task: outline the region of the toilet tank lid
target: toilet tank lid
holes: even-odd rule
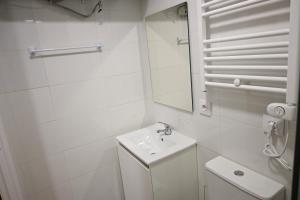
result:
[[[280,192],[284,192],[284,186],[281,184],[271,179],[261,175],[251,170],[220,156],[213,159],[206,163],[206,169],[212,173],[216,175],[235,186],[259,199],[264,200],[271,200],[274,196]],[[238,173],[241,175],[235,175],[236,169],[244,173]]]

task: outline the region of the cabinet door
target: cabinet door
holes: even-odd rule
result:
[[[144,165],[119,144],[118,147],[118,152],[121,170],[123,185],[126,200],[153,200],[153,192],[152,188],[150,170]]]
[[[167,158],[161,161],[150,166],[153,186],[154,200],[198,200],[198,179],[197,166],[196,147],[192,147]]]

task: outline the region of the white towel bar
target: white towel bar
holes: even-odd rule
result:
[[[250,55],[232,56],[222,56],[208,57],[204,57],[204,61],[210,61],[227,60],[242,60],[262,59],[277,59],[288,58],[288,54],[264,54],[260,55]]]
[[[102,46],[100,43],[95,43],[97,44],[86,46],[71,47],[61,48],[52,48],[42,49],[38,49],[34,47],[28,48],[28,51],[31,57],[35,56],[38,53],[46,52],[59,51],[73,50],[80,49],[85,49],[96,48],[96,50],[101,50]]]
[[[260,2],[267,1],[265,0],[248,0],[246,1],[245,1],[231,5],[217,9],[211,11],[205,12],[202,14],[202,17],[207,17],[209,16],[218,14],[224,12],[240,8],[245,7],[249,5],[255,4]]]
[[[247,34],[240,35],[228,37],[212,39],[208,39],[203,41],[204,44],[207,44],[221,42],[233,41],[237,40],[250,39],[256,38],[267,37],[273,36],[284,35],[289,34],[289,29],[279,29],[281,30],[276,30],[263,32]]]
[[[203,8],[206,8],[213,5],[224,2],[229,1],[227,0],[213,0],[206,3],[204,3],[200,6]]]
[[[262,43],[246,45],[232,46],[224,47],[210,48],[206,48],[205,47],[204,52],[214,52],[225,51],[242,50],[258,49],[269,48],[275,48],[288,47],[289,43],[290,42],[275,42],[271,43]]]
[[[255,91],[268,92],[275,93],[286,94],[287,90],[285,88],[281,88],[269,87],[259,86],[245,85],[235,86],[234,84],[224,83],[210,82],[206,81],[205,84],[207,86],[217,87],[228,88],[239,89],[244,90]]]
[[[206,65],[204,68],[207,70],[275,70],[284,71],[288,69],[288,66],[271,66],[265,65]]]
[[[210,116],[212,114],[211,107],[211,103],[208,97],[209,87],[214,87],[229,88],[250,91],[268,92],[280,94],[288,96],[287,87],[290,90],[289,84],[291,83],[290,76],[294,64],[290,65],[291,55],[291,51],[297,42],[296,38],[290,39],[297,28],[292,22],[289,27],[283,26],[276,26],[271,30],[263,26],[263,20],[261,24],[260,19],[270,19],[273,17],[281,15],[286,16],[293,9],[295,14],[300,4],[298,1],[292,1],[295,8],[289,6],[285,0],[201,0],[199,7],[201,11],[198,15],[202,29],[201,37],[203,38],[202,43],[202,48],[201,63],[203,67],[200,68],[202,98],[201,105],[201,114]],[[262,26],[261,32],[244,32],[243,25],[238,32],[238,24],[244,25],[248,22],[256,26],[256,23]],[[229,30],[233,27],[237,34],[232,33],[226,36],[215,36],[219,29],[222,34],[222,29]],[[281,8],[273,9],[275,4],[285,2]],[[268,8],[266,13],[263,8]]]
[[[287,82],[287,77],[283,77],[265,76],[258,76],[244,75],[240,75],[222,74],[204,74],[205,78],[223,79],[233,79],[250,80],[254,81],[271,82]]]

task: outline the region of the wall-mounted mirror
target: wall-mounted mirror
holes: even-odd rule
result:
[[[153,93],[153,99],[155,102],[191,112],[193,111],[191,77],[189,43],[188,20],[188,15],[187,4],[184,3],[146,17],[146,24],[149,56],[151,72],[152,89]]]

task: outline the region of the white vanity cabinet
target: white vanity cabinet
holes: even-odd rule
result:
[[[118,152],[120,163],[125,196],[125,200],[198,200],[198,178],[197,169],[196,146],[195,144],[181,151],[175,153],[155,162],[148,164],[144,163],[118,142]]]
[[[150,169],[145,166],[130,153],[122,146],[118,143],[118,153],[122,176],[123,186],[126,200],[153,200],[153,196]]]

